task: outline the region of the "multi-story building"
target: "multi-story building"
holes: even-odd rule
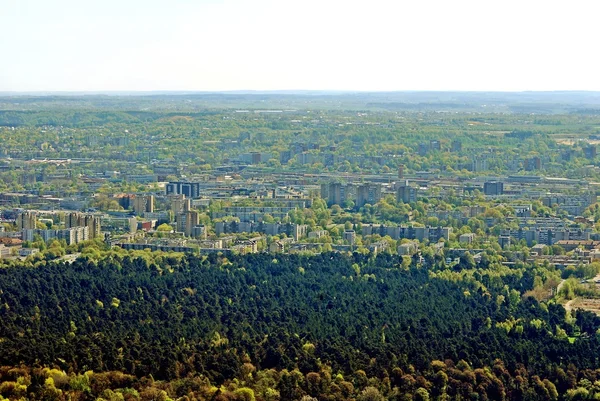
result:
[[[251,232],[264,233],[268,235],[278,235],[285,234],[289,237],[293,237],[297,241],[298,239],[307,235],[308,226],[289,223],[285,224],[280,223],[246,222],[231,221],[227,222],[219,222],[215,223],[215,233],[219,235],[227,233],[240,233],[244,232],[251,233]]]
[[[336,181],[331,183],[321,185],[321,197],[327,200],[328,205],[344,205],[347,200],[352,200],[352,195],[353,189],[351,185],[345,185]]]
[[[439,140],[430,140],[429,147],[430,150],[433,151],[440,151],[441,149],[441,144]]]
[[[498,237],[498,241],[501,248],[504,249],[505,249],[511,246],[511,237],[507,235],[502,235]]]
[[[400,183],[397,189],[396,194],[396,198],[398,202],[409,203],[417,201],[418,191],[417,187],[410,186],[408,180],[405,180]]]
[[[102,219],[102,224],[103,228],[107,231],[114,232],[123,232],[136,233],[138,225],[138,220],[134,217],[116,217],[110,216]]]
[[[354,230],[345,230],[343,234],[343,240],[349,244],[350,245],[354,245],[356,240],[356,234]]]
[[[53,229],[41,230],[43,229],[26,229],[22,230],[22,237],[24,241],[33,241],[36,235],[38,235],[46,242],[56,239],[63,240],[69,245],[78,243],[89,239],[89,227],[86,226],[82,227],[75,227],[57,230]]]
[[[194,210],[190,210],[179,216],[177,221],[178,231],[184,232],[186,236],[190,237],[193,236],[193,228],[199,225],[199,212]],[[181,222],[181,227],[180,225]]]
[[[67,229],[70,228],[87,227],[89,239],[102,238],[101,225],[101,217],[91,214],[85,214],[77,212],[72,212],[65,215],[65,226]]]
[[[166,186],[166,195],[184,195],[188,198],[195,198],[200,196],[200,183],[196,182],[185,182],[182,181],[178,182],[169,182]]]
[[[493,196],[498,195],[502,195],[504,191],[504,186],[503,182],[497,181],[489,181],[484,183],[484,194]]]
[[[591,230],[571,229],[566,228],[562,229],[554,229],[548,228],[544,229],[540,228],[530,229],[525,229],[521,228],[517,230],[504,230],[501,234],[502,237],[510,237],[519,241],[524,239],[529,247],[535,242],[539,244],[552,245],[558,241],[565,240],[569,241],[576,240],[589,240],[591,237]]]
[[[483,206],[467,206],[462,209],[463,211],[463,215],[467,218],[475,217],[484,213],[487,209],[487,207]]]
[[[363,225],[362,230],[363,237],[376,234],[383,236],[389,235],[393,239],[400,239],[404,238],[409,239],[416,239],[421,241],[426,240],[430,242],[437,242],[441,239],[449,240],[449,237],[452,232],[452,227],[424,227],[402,226],[391,226],[371,224],[369,225]]]
[[[542,198],[542,203],[549,208],[556,204],[561,209],[566,211],[572,215],[581,215],[587,207],[597,202],[597,196],[593,193],[587,193],[589,194],[575,195],[563,195],[559,194],[546,196]]]
[[[18,230],[29,229],[35,229],[37,224],[37,217],[36,212],[27,211],[20,213],[17,217],[16,221],[16,225]]]
[[[136,196],[133,201],[133,209],[136,215],[144,215],[144,213],[154,213],[154,195],[146,195],[144,196]]]
[[[459,242],[461,243],[465,243],[469,244],[473,243],[473,242],[475,238],[475,234],[473,233],[466,233],[459,236]]]
[[[207,229],[205,225],[200,224],[193,227],[192,226],[191,234],[190,236],[194,238],[206,239],[207,237]]]
[[[464,216],[463,212],[460,210],[431,210],[427,212],[427,216],[430,217],[434,217],[440,220],[447,220],[449,219],[462,220]]]
[[[180,194],[172,196],[171,201],[171,208],[174,215],[177,216],[183,214],[191,209],[191,200],[184,195]]]
[[[230,207],[226,207],[219,211],[212,213],[212,218],[235,217],[239,218],[242,221],[261,221],[266,213],[277,219],[282,219],[287,216],[289,212],[297,210],[299,206],[258,206],[254,207],[238,206],[234,206]],[[304,209],[304,206],[300,207]]]
[[[356,207],[361,207],[367,204],[375,205],[381,198],[381,184],[363,184],[357,187],[357,194]]]

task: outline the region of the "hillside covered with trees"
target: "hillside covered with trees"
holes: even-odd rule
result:
[[[197,399],[363,399],[585,399],[597,393],[600,318],[583,311],[569,317],[561,305],[550,302],[540,303],[524,294],[550,273],[539,266],[507,268],[494,267],[474,269],[466,264],[449,270],[436,258],[406,269],[399,258],[384,254],[375,258],[362,255],[322,254],[315,256],[253,254],[244,256],[191,255],[111,252],[96,260],[84,257],[70,264],[40,260],[35,267],[16,266],[0,269],[0,361],[0,395],[14,400],[24,396],[43,399],[161,399],[184,397]]]

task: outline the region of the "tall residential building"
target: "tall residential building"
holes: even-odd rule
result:
[[[187,237],[191,237],[193,236],[194,228],[199,225],[199,212],[197,211],[191,210],[186,212],[184,232]]]
[[[101,225],[101,220],[99,216],[95,216],[90,214],[82,215],[82,222],[81,227],[88,227],[89,231],[89,238],[92,239],[98,238],[102,238]]]
[[[76,227],[80,226],[79,220],[80,218],[80,213],[76,212],[71,212],[73,213],[67,213],[65,216],[65,227],[68,228]]]
[[[35,229],[37,224],[37,216],[35,212],[27,211],[20,213],[17,217],[16,221],[16,225],[18,230],[31,229]]]
[[[375,205],[381,198],[381,184],[363,184],[357,187],[357,198],[355,206],[359,208],[367,204]]]
[[[396,196],[398,202],[403,201],[401,202],[405,203],[417,202],[418,188],[410,186],[408,180],[404,180],[406,181],[401,182],[397,189]]]
[[[71,228],[88,227],[88,233],[89,239],[101,238],[102,233],[101,230],[101,221],[100,217],[92,214],[84,214],[76,212],[68,213],[65,217],[65,228]]]
[[[332,204],[343,205],[347,199],[351,199],[348,196],[348,185],[345,185],[338,182],[334,182],[327,184],[323,184],[321,187],[321,197],[327,200],[328,205],[334,205]]]
[[[154,195],[147,195],[145,196],[135,196],[133,203],[133,209],[136,215],[142,215],[145,213],[154,213]]]
[[[191,208],[191,200],[184,195],[176,195],[172,197],[171,204],[173,215],[177,216],[190,210]]]

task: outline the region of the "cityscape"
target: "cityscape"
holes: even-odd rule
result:
[[[197,0],[151,1],[3,0],[0,15],[0,397],[0,401],[574,401],[600,400],[600,87],[596,33],[600,2],[509,1]]]

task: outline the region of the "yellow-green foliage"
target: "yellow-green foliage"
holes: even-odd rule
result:
[[[255,401],[255,395],[253,390],[249,388],[245,387],[235,389],[234,393],[236,397],[237,400],[244,401]]]
[[[229,341],[226,337],[221,337],[220,333],[216,332],[215,332],[211,340],[211,346],[216,347],[218,347],[226,345],[230,342]]]
[[[503,322],[497,322],[495,327],[503,329],[508,333],[510,333],[512,329],[513,330],[518,333],[522,333],[523,331],[523,327],[520,323],[520,319],[515,320],[512,316],[510,318]]]
[[[302,347],[303,351],[309,354],[313,354],[314,353],[316,348],[315,345],[309,342],[306,342]]]
[[[0,398],[4,396],[8,397],[12,399],[23,397],[27,395],[27,386],[23,384],[19,384],[18,382],[10,381],[6,381],[0,384]]]
[[[101,400],[112,401],[124,401],[124,397],[122,393],[113,391],[114,390],[106,389],[102,394],[102,395],[97,401]]]
[[[87,392],[91,390],[90,385],[90,379],[88,374],[86,372],[86,374],[74,376],[69,381],[69,385],[72,390]]]
[[[268,388],[263,392],[262,397],[265,401],[278,401],[280,398],[280,392],[272,388]]]
[[[46,379],[45,383],[48,387],[65,388],[69,383],[69,376],[63,371],[56,369],[43,368],[42,373]]]

